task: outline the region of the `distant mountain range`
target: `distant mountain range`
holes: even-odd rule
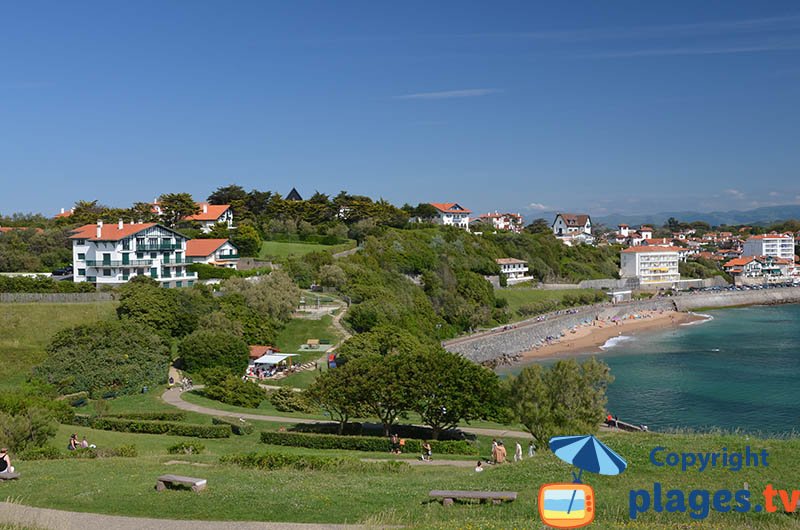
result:
[[[735,210],[728,211],[704,212],[686,211],[664,212],[649,214],[615,214],[591,218],[594,224],[600,223],[610,227],[614,227],[622,223],[634,226],[644,224],[662,226],[671,216],[682,222],[704,221],[714,226],[726,224],[731,225],[767,225],[779,221],[794,219],[800,219],[800,205],[784,205],[778,206],[762,207],[750,210],[739,211]]]

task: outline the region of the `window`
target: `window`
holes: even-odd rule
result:
[[[157,253],[155,252],[151,252],[150,254],[150,258],[152,259],[156,259],[157,257]]]
[[[111,269],[105,268],[101,270],[103,271],[102,272],[103,276],[111,276]]]
[[[142,252],[138,252],[136,253],[137,259],[143,259],[144,257],[144,253]]]
[[[78,269],[78,276],[85,276],[85,269]]]
[[[125,250],[130,250],[130,239],[124,239],[122,242],[122,249]]]
[[[144,268],[137,268],[136,271],[137,275],[144,275]]]
[[[78,253],[77,258],[79,260],[85,260],[85,253]]]
[[[176,287],[182,287],[182,281],[177,281],[176,283]]]
[[[84,245],[86,244],[86,240],[84,239],[78,239],[74,242],[78,245]]]

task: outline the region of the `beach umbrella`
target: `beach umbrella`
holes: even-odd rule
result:
[[[622,473],[627,467],[626,461],[616,453],[592,435],[583,435],[579,436],[568,436],[552,437],[549,443],[550,448],[556,456],[580,469],[579,475],[575,478],[575,482],[580,482],[580,475],[585,471],[606,475],[616,475]]]
[[[549,445],[554,454],[562,460],[579,468],[578,476],[572,473],[575,484],[579,483],[583,470],[604,475],[618,475],[626,469],[627,465],[625,460],[592,435],[583,435],[581,436],[564,436],[551,438]],[[570,513],[574,501],[576,490],[574,490],[566,513]]]

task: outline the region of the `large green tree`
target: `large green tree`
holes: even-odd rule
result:
[[[111,321],[83,325],[63,330],[55,335],[46,349],[48,356],[45,363],[35,369],[35,375],[56,386],[61,393],[86,391],[96,398],[108,393],[127,394],[139,392],[143,386],[151,386],[165,382],[170,358],[170,349],[160,336],[139,323],[128,321]]]
[[[312,405],[328,413],[332,419],[338,423],[338,433],[342,434],[345,426],[350,419],[365,416],[365,407],[362,401],[362,386],[365,381],[363,378],[364,372],[358,369],[351,369],[343,367],[328,371],[316,378],[313,385],[303,394],[307,401]]]
[[[270,319],[276,322],[285,322],[289,320],[293,312],[299,305],[301,291],[283,271],[272,271],[269,275],[249,279],[239,278],[231,278],[222,283],[222,292],[228,294],[241,294],[249,307],[253,309],[261,318]]]
[[[186,370],[195,371],[210,368],[225,368],[235,373],[243,373],[248,364],[249,352],[248,345],[237,335],[228,332],[205,330],[197,330],[183,339],[179,345],[178,351]]]
[[[174,228],[182,219],[200,212],[200,208],[189,193],[174,193],[170,194],[163,194],[157,199],[161,210],[161,220],[169,227]]]

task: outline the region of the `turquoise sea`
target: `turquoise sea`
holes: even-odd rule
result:
[[[675,330],[638,335],[616,343],[597,356],[610,365],[615,381],[608,390],[608,409],[621,419],[657,430],[686,427],[703,430],[714,427],[772,434],[800,431],[800,304],[723,309],[704,312],[713,317],[710,321],[681,327]]]

